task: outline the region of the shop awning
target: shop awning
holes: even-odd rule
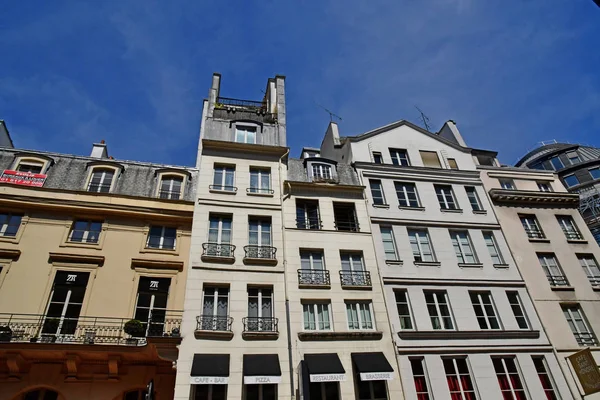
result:
[[[229,376],[229,370],[230,358],[229,354],[195,354],[193,360],[190,376],[190,384],[228,384]]]
[[[337,354],[335,353],[324,353],[320,354],[304,354],[304,360],[306,364],[310,378],[310,382],[330,382],[345,381],[346,379],[345,370]]]
[[[281,382],[281,372],[279,360],[277,354],[252,354],[252,355],[243,355],[243,368],[244,384],[277,384]]]
[[[355,367],[359,374],[361,381],[388,380],[392,380],[394,376],[394,370],[382,352],[371,352],[369,353],[352,353],[351,356]]]

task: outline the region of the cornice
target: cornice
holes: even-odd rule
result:
[[[309,188],[314,190],[339,191],[358,191],[362,192],[365,188],[365,186],[357,185],[338,184],[334,183],[314,182],[292,181],[286,180],[283,185],[288,185],[293,188]]]
[[[5,259],[10,259],[14,261],[18,259],[21,255],[21,251],[17,249],[0,249],[0,258]]]
[[[155,259],[132,258],[131,263],[131,269],[140,268],[144,268],[156,270],[176,270],[180,272],[183,271],[184,263],[183,261],[163,260]]]
[[[63,253],[49,252],[49,258],[50,262],[65,262],[70,263],[91,264],[101,266],[104,264],[105,256],[89,255],[83,254]]]
[[[579,194],[551,192],[515,190],[501,189],[491,189],[489,192],[491,199],[496,203],[510,205],[533,205],[549,207],[550,206],[558,206],[568,208],[579,208]]]

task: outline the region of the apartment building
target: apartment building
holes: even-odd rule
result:
[[[479,166],[484,186],[492,200],[499,223],[507,234],[507,240],[551,343],[556,350],[559,361],[574,398],[583,398],[582,388],[576,380],[572,367],[566,357],[584,348],[590,348],[596,360],[600,363],[600,350],[597,334],[600,330],[600,250],[578,210],[579,202],[578,195],[569,193],[557,175],[552,171],[505,167]],[[600,399],[599,393],[584,398]]]
[[[367,187],[368,208],[379,270],[383,282],[386,305],[393,332],[405,399],[513,399],[570,398],[569,390],[501,228],[480,178],[479,165],[496,165],[496,153],[467,147],[453,121],[447,121],[439,132],[433,133],[402,120],[356,136],[341,137],[336,123],[330,124],[321,145],[321,156],[341,164],[352,164],[357,171],[360,184]]]
[[[106,143],[95,143],[89,157],[14,148],[5,128],[0,141],[0,217],[0,400],[110,399],[139,400],[144,398],[146,386],[152,381],[158,399],[172,398],[175,384],[174,362],[177,358],[177,346],[181,340],[179,329],[183,307],[193,210],[192,200],[197,176],[195,168],[116,160],[108,156]]]

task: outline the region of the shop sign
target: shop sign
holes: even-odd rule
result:
[[[392,380],[393,378],[393,372],[373,372],[371,373],[360,373],[360,377],[361,381],[369,381],[388,380]]]
[[[218,384],[224,385],[228,384],[229,377],[211,377],[207,376],[203,377],[195,376],[191,376],[190,379],[190,383],[199,385]]]
[[[571,363],[582,387],[584,391],[585,395],[587,395],[600,392],[600,371],[590,349],[584,349],[568,357],[567,357]]]
[[[336,382],[345,381],[346,379],[346,375],[344,374],[311,374],[310,377],[310,382]]]
[[[33,187],[43,187],[47,174],[36,174],[27,172],[23,172],[11,170],[4,170],[0,177],[0,182]]]
[[[244,384],[279,384],[281,381],[281,376],[244,376]]]

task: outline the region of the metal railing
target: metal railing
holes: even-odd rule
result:
[[[330,274],[328,270],[298,269],[298,280],[300,285],[330,285]]]
[[[321,223],[320,218],[299,218],[301,219],[296,219],[296,222],[297,228],[304,229],[318,230],[322,227]]]
[[[70,235],[69,242],[88,243],[96,243],[98,242],[101,231],[79,230],[72,230]],[[87,237],[86,235],[87,232]]]
[[[595,337],[592,333],[585,332],[585,333],[581,332],[577,333],[578,332],[573,333],[576,339],[578,344],[582,346],[596,346],[598,343]]]
[[[268,317],[244,317],[242,322],[244,326],[244,332],[278,332],[278,318]]]
[[[368,271],[347,271],[341,270],[339,273],[342,286],[363,286],[367,287],[372,286],[370,272]]]
[[[124,325],[133,318],[96,317],[88,316],[81,316],[77,318],[53,318],[38,314],[14,314],[0,313],[0,342],[31,342],[101,344],[119,344],[144,343],[147,337],[179,336],[182,316],[182,311],[163,310],[144,321],[140,321],[144,330],[137,336],[132,336],[124,332]]]
[[[176,239],[175,237],[171,237],[155,235],[149,235],[147,242],[147,248],[158,249],[164,249],[171,250],[175,248],[175,243]],[[160,242],[162,238],[162,243]]]
[[[600,286],[600,276],[587,276],[590,283],[594,286]]]
[[[202,244],[203,251],[202,256],[225,257],[229,258],[234,257],[234,253],[236,246],[231,244],[207,243]]]
[[[222,108],[225,106],[231,106],[250,109],[255,110],[263,110],[266,112],[267,105],[266,101],[257,101],[238,99],[223,97],[218,97],[216,101],[215,108]]]
[[[238,188],[234,186],[220,185],[209,185],[209,190],[217,190],[224,191],[237,192]]]
[[[541,230],[537,229],[531,229],[525,228],[525,231],[526,233],[529,238],[538,239],[544,239],[545,237],[544,233]]]
[[[180,200],[181,192],[179,191],[166,191],[160,190],[159,193],[159,198],[164,199]]]
[[[568,280],[567,280],[566,276],[554,275],[547,275],[547,278],[551,286],[568,286],[569,284]]]
[[[96,184],[90,183],[88,187],[88,191],[91,192],[109,193],[111,186],[111,184]]]
[[[231,331],[232,324],[233,322],[233,318],[228,316],[202,315],[197,316],[197,325],[196,330],[211,331]]]
[[[571,231],[573,230],[566,231],[568,230],[563,230],[563,231],[565,235],[568,240],[579,240],[583,239],[582,235],[577,231]]]
[[[274,190],[267,188],[250,187],[246,189],[247,194],[248,193],[267,194],[274,194]]]
[[[340,231],[344,231],[359,232],[359,225],[357,221],[353,220],[337,220],[336,218],[335,222],[335,226],[336,230]]]
[[[248,246],[244,246],[245,258],[264,259],[276,259],[276,254],[277,248],[270,246],[246,245]]]

